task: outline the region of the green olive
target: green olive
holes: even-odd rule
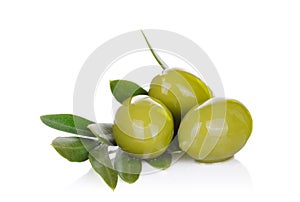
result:
[[[173,68],[164,70],[162,74],[155,77],[152,81],[150,86],[149,95],[163,102],[169,109],[173,115],[175,123],[175,131],[178,127],[181,119],[193,106],[201,104],[213,96],[211,91],[202,80],[192,74],[182,70]]]
[[[113,132],[117,145],[126,152],[134,156],[145,159],[154,158],[162,154],[166,150],[172,139],[174,127],[172,114],[164,104],[156,99],[143,94],[129,98],[124,101],[122,106],[118,110],[115,116],[115,119],[113,127]]]
[[[219,162],[230,158],[245,145],[252,131],[252,119],[250,114],[246,107],[241,103],[235,100],[220,98],[213,98],[201,105],[193,107],[185,116],[180,124],[178,132],[179,144],[180,148],[193,158],[202,162]]]

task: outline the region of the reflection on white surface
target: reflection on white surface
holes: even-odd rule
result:
[[[120,178],[115,192],[132,191],[139,191],[146,192],[150,187],[152,191],[157,191],[159,192],[167,188],[174,191],[178,189],[209,191],[244,190],[252,190],[252,181],[249,173],[244,165],[234,158],[223,162],[206,164],[207,163],[199,163],[186,156],[184,156],[170,168],[164,171],[146,175],[142,175],[136,183],[132,184],[125,184]],[[109,189],[95,172],[91,168],[87,173],[77,180],[74,183],[67,187],[67,191],[75,192],[78,191],[110,191]]]
[[[88,172],[71,184],[67,187],[66,188],[64,191],[75,193],[78,192],[95,192],[100,189],[106,188],[104,183],[97,173],[91,168]],[[106,189],[109,190],[109,189],[110,188]]]
[[[249,173],[246,167],[237,160],[233,158],[223,162],[215,163],[202,163],[196,162],[187,156],[183,156],[177,163],[172,166],[176,167],[176,172],[170,172],[170,178],[178,177],[186,183],[190,183],[198,187],[202,187],[206,190],[227,189],[235,188],[244,189],[252,189],[252,181]]]

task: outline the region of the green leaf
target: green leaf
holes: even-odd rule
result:
[[[101,144],[90,151],[89,158],[89,160],[93,168],[102,178],[107,185],[113,190],[114,190],[117,184],[118,178],[118,173],[117,171],[113,169],[111,161],[109,157],[108,146],[104,144]]]
[[[143,31],[142,29],[141,32],[151,52],[154,57],[163,70],[167,69],[168,67],[168,66],[159,56],[154,50],[148,40]]]
[[[95,137],[87,127],[90,124],[95,123],[91,121],[75,115],[69,114],[54,114],[52,115],[45,115],[40,117],[42,122],[46,125],[52,128],[62,131],[79,135],[86,136]]]
[[[93,138],[80,138],[81,141],[86,150],[89,152],[96,147],[102,144],[101,140],[100,142],[99,139],[95,138],[91,139]]]
[[[166,169],[171,166],[172,160],[172,155],[166,152],[165,153],[158,157],[153,159],[149,159],[145,161],[153,167],[164,170],[165,169]]]
[[[87,126],[96,137],[103,143],[109,145],[116,145],[116,143],[112,134],[113,134],[112,129],[112,125],[114,124],[106,123],[98,123],[94,124],[91,124]]]
[[[116,99],[118,101],[121,103],[128,98],[137,95],[146,95],[148,94],[146,90],[145,90],[137,84],[133,82],[126,80],[112,80],[114,81],[110,81],[110,88],[112,93]]]
[[[139,175],[142,169],[142,165],[141,160],[130,156],[120,149],[119,149],[116,154],[115,160],[114,161],[114,165],[115,169],[119,172],[119,177],[120,175],[121,179],[130,184],[136,182],[139,177]]]
[[[59,154],[68,160],[72,162],[82,162],[88,159],[88,151],[97,145],[100,142],[90,139],[85,139],[77,137],[57,137],[52,141],[52,145]]]

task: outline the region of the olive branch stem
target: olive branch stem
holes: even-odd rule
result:
[[[155,59],[163,70],[164,70],[170,67],[168,67],[168,66],[160,57],[154,50],[150,44],[144,32],[142,31],[144,30],[140,30],[151,52]]]

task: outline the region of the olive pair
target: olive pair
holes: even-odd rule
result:
[[[174,133],[178,133],[178,139],[180,148],[196,160],[207,162],[214,162],[224,160],[231,157],[244,146],[251,133],[252,127],[252,121],[251,116],[247,109],[239,102],[234,100],[228,100],[221,98],[213,98],[213,93],[202,80],[192,74],[182,70],[172,68],[164,70],[161,75],[156,76],[151,83],[148,95],[140,95],[126,99],[116,113],[113,131],[117,144],[125,151],[135,156],[146,159],[149,158],[154,158],[162,154],[167,148],[172,140]]]

